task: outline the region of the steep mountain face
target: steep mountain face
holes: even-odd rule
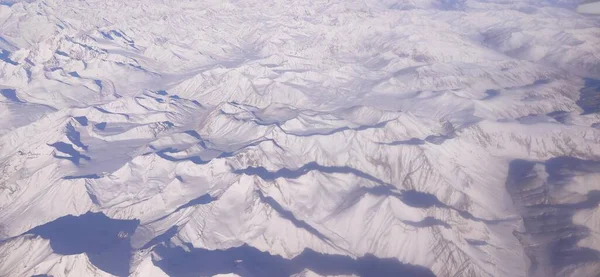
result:
[[[600,63],[600,18],[576,14],[577,1],[481,0],[253,1],[196,1],[37,0],[0,2],[0,276],[595,276],[600,274]]]

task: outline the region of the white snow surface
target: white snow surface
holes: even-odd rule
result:
[[[517,159],[542,162],[563,155],[597,162],[600,158],[600,114],[584,112],[578,101],[586,78],[600,79],[600,17],[578,14],[575,10],[578,1],[488,0],[235,0],[78,0],[0,1],[0,228],[0,276],[112,276],[85,253],[59,253],[48,239],[29,231],[65,216],[81,216],[88,212],[101,213],[114,220],[140,220],[134,232],[127,234],[132,253],[127,276],[169,276],[169,272],[158,265],[163,257],[155,247],[224,250],[245,245],[290,261],[307,250],[357,259],[368,254],[428,269],[437,276],[527,276],[532,262],[513,231],[524,231],[523,221],[505,187],[510,161]],[[573,221],[594,231],[580,243],[600,252],[600,215],[597,208],[579,211]],[[574,179],[570,191],[582,195],[599,189],[600,173]],[[440,204],[423,207],[396,196],[406,191],[418,191],[437,198]],[[359,273],[325,274],[307,267],[295,272],[295,276],[351,276]],[[592,261],[569,273],[600,274],[598,263]],[[217,276],[252,276],[241,260],[241,265]],[[168,240],[143,247],[172,228],[174,232]],[[433,218],[444,224],[417,225]],[[547,114],[563,111],[563,121]],[[204,196],[212,200],[187,205]],[[374,192],[385,186],[387,193]]]

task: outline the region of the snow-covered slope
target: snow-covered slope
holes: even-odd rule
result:
[[[600,228],[598,186],[600,182],[600,18],[576,14],[577,1],[483,0],[335,0],[203,1],[198,0],[0,1],[0,276],[538,276],[597,276],[600,272]]]

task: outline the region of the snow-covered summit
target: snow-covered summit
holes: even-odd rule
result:
[[[421,0],[201,1],[34,0],[0,2],[0,276],[538,276],[594,276],[600,273],[600,219],[598,214],[600,174],[600,55],[600,18],[575,13],[575,0]]]

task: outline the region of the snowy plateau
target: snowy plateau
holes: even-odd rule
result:
[[[600,16],[577,14],[575,0],[0,0],[0,277],[41,276],[375,276],[600,277]]]

